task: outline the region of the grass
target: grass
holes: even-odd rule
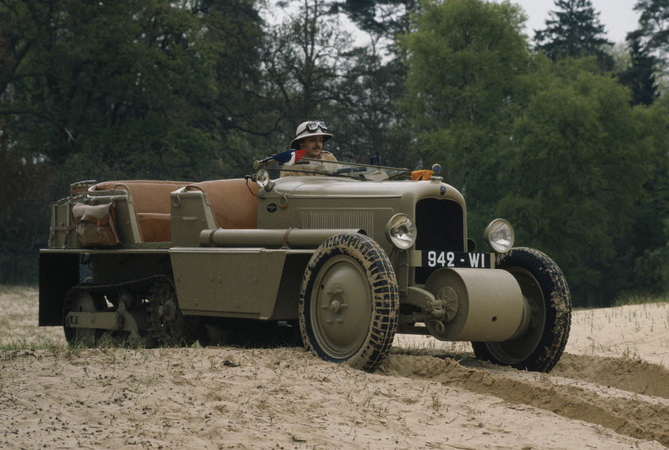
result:
[[[27,296],[33,293],[38,291],[38,285],[4,285],[0,284],[0,294],[17,294],[23,296]]]
[[[47,350],[55,353],[59,351],[67,350],[67,345],[65,345],[61,342],[56,342],[49,339],[44,339],[36,341],[34,340],[18,339],[0,343],[0,351],[4,352],[17,351],[26,351]]]
[[[635,360],[642,356],[641,340],[637,346],[637,339],[651,339],[643,334],[666,336],[669,323],[669,295],[630,295],[619,298],[613,305],[617,307],[598,315],[594,310],[577,311],[573,319],[575,325],[585,327],[591,332],[587,342],[591,354],[603,353]],[[0,285],[0,310],[5,311],[0,317],[0,361],[12,360],[37,351],[58,357],[72,358],[78,356],[87,347],[83,345],[70,346],[65,342],[62,327],[37,327],[38,307],[37,289],[33,287]],[[442,342],[430,337],[399,335],[390,353],[447,357],[459,360],[472,356],[469,342]],[[326,374],[305,370],[311,360],[311,354],[298,351],[287,346],[267,362],[267,367],[259,367],[248,373],[255,378],[259,378],[265,369],[275,370],[277,380],[296,369],[306,377],[326,382],[336,379],[341,374],[336,371]],[[134,353],[130,351],[116,350],[117,342],[106,342],[103,338],[94,348],[102,352],[108,364],[112,365]],[[204,363],[209,372],[226,373],[232,367],[236,367],[243,363],[238,357],[222,358],[209,355]],[[603,337],[602,330],[612,325],[616,326],[612,339]],[[660,352],[668,348],[669,341],[661,336],[656,344]],[[251,348],[247,355],[253,359],[255,352],[263,352],[258,348]],[[137,349],[137,346],[121,344],[121,348],[127,350]],[[624,308],[628,305],[649,305],[639,308]],[[174,370],[187,372],[186,368],[175,365]],[[443,407],[432,398],[433,408]],[[655,311],[658,307],[663,310],[659,313]],[[163,355],[166,359],[170,360],[170,355]],[[190,347],[200,348],[197,343]],[[146,357],[150,353],[139,353]]]
[[[630,296],[616,302],[616,307],[601,310],[591,309],[577,311],[573,318],[573,327],[587,330],[587,334],[582,336],[579,347],[586,354],[611,356],[633,361],[648,360],[662,364],[666,359],[666,350],[669,346],[669,342],[665,337],[669,329],[669,299],[665,296]]]
[[[620,297],[614,302],[613,306],[616,307],[628,305],[636,305],[656,303],[662,303],[669,302],[669,295],[629,295]]]

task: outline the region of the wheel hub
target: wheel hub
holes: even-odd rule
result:
[[[333,300],[330,304],[330,311],[334,313],[339,313],[337,312],[341,311],[341,303],[337,300]]]
[[[457,315],[459,311],[459,300],[457,292],[453,288],[449,286],[445,286],[439,290],[435,297],[443,302],[444,316],[443,322],[448,322],[452,321]]]
[[[169,343],[183,338],[183,325],[180,321],[175,289],[171,281],[166,279],[158,279],[151,288],[150,303],[150,319],[152,336],[162,343]]]
[[[341,313],[348,308],[348,304],[344,300],[342,297],[344,290],[338,287],[339,288],[329,290],[325,293],[331,298],[329,304],[323,304],[322,309],[329,310],[333,314],[337,314]]]
[[[320,287],[318,295],[318,309],[312,312],[316,329],[317,338],[330,353],[339,357],[346,357],[355,352],[365,338],[371,317],[371,311],[369,304],[361,300],[371,296],[365,273],[347,258],[334,258],[325,267],[317,282]]]
[[[163,319],[168,322],[172,322],[176,319],[177,307],[173,300],[169,299],[163,304],[158,306],[158,310],[159,316]]]

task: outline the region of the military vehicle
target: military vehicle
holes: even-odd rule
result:
[[[443,181],[436,164],[433,171],[410,172],[400,168],[304,159],[297,164],[284,167],[269,159],[255,162],[253,176],[195,183],[141,180],[73,183],[68,196],[53,204],[49,248],[40,251],[39,323],[43,326],[63,326],[68,342],[93,344],[105,340],[156,345],[205,339],[202,331],[214,327],[229,329],[256,323],[298,329],[305,348],[322,358],[371,372],[378,368],[390,350],[396,333],[428,335],[443,341],[471,341],[476,357],[498,364],[548,373],[561,357],[569,335],[572,299],[561,269],[546,255],[532,248],[514,248],[514,230],[506,220],[494,219],[484,231],[484,239],[492,251],[480,252],[467,233],[466,201],[457,189]],[[279,328],[259,327],[263,334]],[[288,168],[293,176],[278,176]]]

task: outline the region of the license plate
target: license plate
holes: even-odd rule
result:
[[[422,267],[435,268],[491,268],[491,253],[474,253],[460,252],[438,251],[427,251],[423,250],[422,255]]]

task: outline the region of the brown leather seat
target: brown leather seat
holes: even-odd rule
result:
[[[170,223],[171,202],[170,193],[185,186],[204,191],[211,205],[213,215],[218,227],[230,229],[248,229],[257,228],[257,196],[258,186],[254,183],[249,183],[247,188],[247,179],[229,179],[227,180],[217,180],[195,183],[172,181],[131,180],[102,182],[93,186],[90,190],[125,190],[129,192],[137,215],[141,237],[144,242],[165,242],[171,240]]]
[[[166,242],[171,240],[170,219],[171,206],[170,193],[190,183],[186,182],[172,181],[137,180],[124,180],[120,181],[110,181],[99,183],[93,186],[90,190],[124,190],[128,191],[132,200],[138,220],[141,238],[145,242]]]
[[[248,181],[244,179],[228,179],[226,180],[216,180],[193,183],[189,187],[200,189],[205,192],[211,205],[212,211],[217,227],[227,229],[257,229],[258,186],[254,183]]]

